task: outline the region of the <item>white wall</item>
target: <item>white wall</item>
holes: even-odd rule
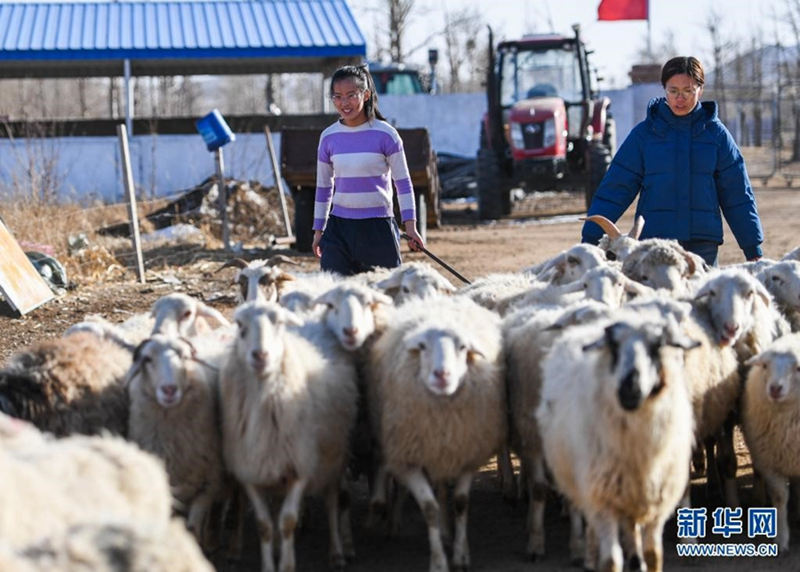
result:
[[[116,137],[76,137],[66,138],[15,140],[0,139],[0,193],[5,189],[29,189],[39,183],[31,183],[29,173],[50,173],[58,185],[57,192],[61,197],[97,198],[107,202],[122,201],[124,194],[121,179],[119,145]],[[475,157],[478,146],[480,123],[486,108],[485,93],[436,95],[381,96],[378,107],[391,123],[401,128],[425,127],[429,130],[435,151]],[[134,135],[130,146],[134,179],[138,190],[145,196],[167,196],[195,186],[214,173],[215,168],[213,154],[207,151],[200,135]],[[249,180],[258,180],[267,185],[272,185],[274,180],[264,134],[236,134],[236,140],[223,148],[226,176]],[[644,118],[648,100],[663,93],[659,84],[647,84],[603,92],[613,101],[611,109],[616,119],[618,143],[622,142],[634,125]],[[276,152],[280,156],[280,133],[274,133]]]

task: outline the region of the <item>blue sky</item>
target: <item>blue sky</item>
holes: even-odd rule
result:
[[[475,6],[494,30],[496,36],[517,37],[527,32],[543,33],[551,31],[550,23],[555,32],[570,34],[572,23],[581,23],[584,37],[594,50],[594,63],[608,80],[606,87],[623,87],[629,83],[627,74],[638,50],[646,44],[647,21],[598,22],[596,18],[599,0],[416,0],[417,17],[412,20],[406,40],[406,45],[414,45],[443,27],[443,10],[455,11],[466,6]],[[721,16],[720,27],[723,38],[750,45],[749,37],[759,29],[765,43],[774,43],[775,32],[786,35],[788,28],[783,17],[786,3],[782,0],[650,0],[651,33],[654,50],[663,43],[668,32],[674,34],[675,44],[683,55],[694,55],[710,67],[711,43],[706,24],[712,9]],[[365,34],[369,45],[378,7],[385,5],[385,0],[350,0],[349,4]],[[411,60],[424,65],[427,55],[427,50],[422,50]],[[783,23],[776,23],[775,13]]]

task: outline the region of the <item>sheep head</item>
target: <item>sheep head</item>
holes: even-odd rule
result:
[[[787,260],[775,263],[762,269],[756,276],[773,296],[776,302],[785,308],[793,310],[800,310],[800,262],[792,260]]]
[[[456,289],[448,280],[428,265],[424,265],[420,263],[408,263],[397,268],[386,278],[377,283],[376,287],[382,289],[394,299],[395,303],[399,305],[410,299],[431,297],[440,294],[453,294]]]
[[[755,376],[759,383],[763,383],[764,398],[771,402],[779,403],[787,401],[800,399],[800,336],[793,334],[784,338],[769,349],[749,359],[746,363],[753,370],[747,383],[752,383],[754,378],[753,373],[759,374]]]
[[[661,321],[648,321],[634,324],[626,321],[619,321],[606,326],[601,337],[595,341],[582,347],[584,351],[601,351],[609,368],[609,378],[603,387],[605,391],[614,392],[614,398],[625,411],[634,411],[640,408],[647,400],[656,396],[663,390],[666,380],[663,372],[664,360],[670,357],[664,354],[667,347],[690,349],[697,347],[699,343],[683,335],[674,320],[666,318]]]
[[[404,347],[418,358],[420,379],[433,394],[441,396],[450,396],[456,393],[474,361],[483,358],[483,353],[463,335],[452,329],[427,326],[413,330],[406,335],[403,340]]]
[[[166,409],[178,406],[189,389],[193,372],[197,368],[202,367],[201,363],[195,362],[196,352],[191,343],[182,338],[172,337],[157,333],[140,344],[135,351],[132,365],[128,373],[127,384],[138,384],[145,395]]]
[[[260,379],[264,379],[279,372],[283,358],[285,346],[285,338],[284,333],[287,325],[302,325],[301,320],[288,310],[273,302],[267,303],[257,301],[244,303],[235,311],[234,318],[237,328],[237,336],[234,350],[239,361],[243,365]]]
[[[376,330],[376,312],[380,306],[391,306],[393,302],[390,297],[369,287],[358,284],[347,284],[338,286],[322,294],[313,301],[313,305],[326,305],[324,318],[326,325],[336,336],[343,348],[348,351],[358,350],[364,343]]]
[[[705,282],[696,293],[695,298],[708,312],[717,343],[721,346],[734,345],[755,327],[756,319],[763,313],[758,311],[758,306],[770,306],[773,302],[766,288],[755,278],[743,270],[729,269],[720,272]]]
[[[633,226],[627,235],[623,234],[617,226],[612,221],[601,215],[592,215],[581,219],[590,221],[595,223],[602,228],[605,234],[601,239],[598,245],[605,253],[608,260],[615,261],[623,261],[636,246],[644,226],[644,218],[640,215],[635,218]]]
[[[182,293],[173,293],[160,298],[153,304],[151,315],[155,321],[152,334],[161,333],[176,336],[183,336],[196,335],[212,328],[211,324],[215,323],[219,326],[228,326],[229,322],[220,312],[198,300]]]

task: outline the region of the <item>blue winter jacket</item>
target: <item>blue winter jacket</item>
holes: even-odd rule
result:
[[[646,119],[636,125],[620,147],[593,198],[588,215],[598,214],[616,222],[639,194],[635,214],[644,216],[645,224],[640,238],[656,237],[683,240],[709,240],[721,244],[723,240],[721,210],[747,260],[761,256],[763,233],[753,193],[742,156],[731,135],[719,119],[716,102],[702,102],[690,114],[680,117],[673,114],[663,97],[650,100]],[[594,222],[585,222],[582,234],[583,242],[597,243],[604,232]]]

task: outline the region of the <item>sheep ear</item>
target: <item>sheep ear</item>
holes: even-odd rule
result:
[[[753,356],[746,360],[744,363],[745,366],[750,367],[757,365],[763,365],[767,362],[763,353],[758,354]]]
[[[311,303],[311,306],[324,305],[332,305],[334,301],[334,297],[333,292],[329,290],[315,298]]]
[[[217,322],[221,326],[229,326],[230,322],[217,310],[203,303],[198,303],[197,308],[198,316]]]
[[[372,293],[371,303],[374,305],[381,304],[389,306],[393,305],[394,302],[392,298],[385,294],[377,292]]]
[[[645,221],[644,216],[640,215],[635,218],[634,224],[631,230],[628,235],[630,237],[634,239],[638,240],[640,236],[644,226]]]
[[[141,370],[141,356],[143,349],[150,340],[146,339],[139,344],[134,350],[133,355],[132,364],[127,373],[124,380],[123,385],[127,388],[134,378],[138,376]]]
[[[757,287],[755,291],[758,296],[762,299],[763,303],[767,306],[771,306],[774,304],[773,300],[771,296],[764,286],[759,282]]]
[[[402,281],[403,273],[398,271],[393,273],[386,278],[376,283],[376,287],[383,290],[387,290],[401,287]]]
[[[470,347],[467,351],[467,364],[473,364],[479,358],[486,360],[485,354],[478,349],[474,348],[475,347]]]
[[[626,293],[631,294],[638,296],[644,296],[653,292],[653,289],[645,285],[630,279],[626,277],[625,279],[624,290]]]

